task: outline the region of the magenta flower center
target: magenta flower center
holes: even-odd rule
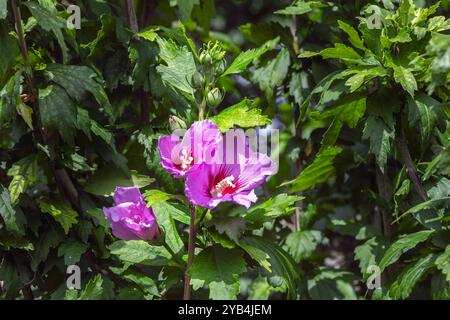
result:
[[[133,221],[137,223],[140,223],[141,221],[142,220],[140,215],[135,214],[133,217]]]
[[[185,171],[190,168],[192,164],[194,159],[185,147],[181,150],[181,154],[179,158],[180,160],[180,166],[183,171]]]
[[[210,191],[211,196],[216,198],[221,197],[225,194],[227,189],[230,188],[235,188],[236,186],[233,182],[236,178],[232,175],[223,179],[214,186]]]

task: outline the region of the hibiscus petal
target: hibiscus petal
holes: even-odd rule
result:
[[[166,169],[168,173],[179,177],[185,174],[181,170],[177,168],[178,163],[176,155],[178,156],[179,146],[178,148],[179,141],[178,136],[174,135],[168,135],[166,136],[161,136],[158,140],[158,149],[160,154],[161,160],[161,165]]]
[[[220,131],[215,123],[209,120],[205,120],[196,122],[189,128],[183,138],[181,143],[181,147],[190,150],[192,155],[194,159],[195,164],[200,164],[205,161],[205,157],[209,157],[214,153],[214,149],[219,146],[222,140],[222,135]]]
[[[139,188],[135,187],[116,187],[114,194],[114,200],[117,205],[123,203],[127,202],[138,203],[144,200],[139,190]]]
[[[123,207],[115,206],[117,207],[106,208],[102,208],[110,224],[112,231],[113,235],[120,239],[125,240],[132,240],[139,239],[139,237],[129,229],[127,227],[123,222],[123,216],[128,216],[127,208]]]
[[[233,201],[240,205],[241,205],[248,209],[251,205],[251,204],[256,202],[257,201],[257,197],[253,189],[250,192],[246,193],[247,192],[242,192],[237,194],[232,197]]]
[[[116,206],[115,206],[108,208],[103,208],[103,210],[107,218],[110,222],[119,222],[122,218],[127,217],[129,217],[130,213],[130,208],[135,205],[134,204],[130,202],[131,203],[122,203]]]
[[[252,153],[250,157],[244,165],[242,165],[238,183],[239,185],[239,190],[251,190],[256,188],[266,181],[267,177],[274,175],[278,169],[276,164],[266,155],[259,153]]]

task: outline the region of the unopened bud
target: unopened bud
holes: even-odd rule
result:
[[[206,62],[206,64],[211,62],[211,56],[206,52],[202,52],[199,57],[200,63],[205,64]]]
[[[204,84],[204,79],[203,75],[199,72],[197,72],[193,75],[192,79],[192,83],[194,87],[195,88],[197,89],[201,88]]]
[[[219,61],[215,64],[215,74],[218,76],[222,74],[225,70],[226,66],[226,61],[223,59]]]
[[[206,101],[209,107],[214,108],[218,106],[222,101],[223,99],[223,95],[219,88],[214,88],[208,93]]]
[[[171,131],[174,131],[178,129],[186,129],[187,127],[185,122],[179,118],[173,115],[170,115],[169,118],[169,126]]]

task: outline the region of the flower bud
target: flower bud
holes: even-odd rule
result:
[[[220,60],[224,59],[226,52],[222,50],[219,51],[218,51],[214,54],[214,58],[216,61],[220,61]]]
[[[214,88],[208,93],[206,101],[209,107],[214,108],[218,106],[222,101],[223,99],[223,95],[219,88]]]
[[[215,73],[217,76],[222,74],[225,70],[226,66],[226,61],[222,59],[223,60],[218,61],[215,65]]]
[[[210,63],[211,61],[211,56],[206,52],[202,52],[200,55],[199,59],[201,64]]]
[[[202,87],[204,84],[204,80],[205,80],[203,76],[200,72],[196,72],[193,76],[192,79],[192,83],[194,87],[194,88],[198,89]]]
[[[169,118],[169,126],[171,131],[174,131],[178,129],[186,129],[187,127],[186,123],[182,120],[179,118],[173,115],[170,115]]]

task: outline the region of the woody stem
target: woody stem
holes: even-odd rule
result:
[[[189,231],[188,254],[188,261],[186,267],[184,278],[184,291],[183,300],[190,300],[191,292],[190,281],[191,279],[188,273],[189,269],[191,266],[194,258],[195,250],[195,246],[196,228],[195,224],[196,212],[196,207],[193,205],[191,205],[190,210],[190,220]]]

